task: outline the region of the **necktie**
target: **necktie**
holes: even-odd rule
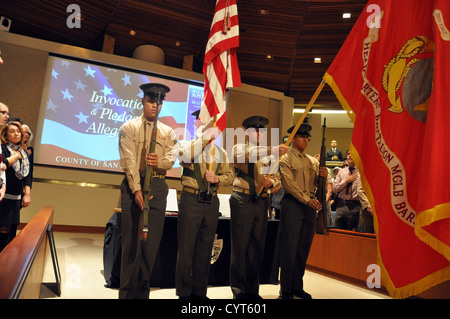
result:
[[[347,200],[351,200],[352,198],[352,184],[354,182],[352,182],[348,184],[347,183],[346,190],[346,198]],[[353,175],[352,174],[354,170],[354,167],[349,167],[349,175]]]

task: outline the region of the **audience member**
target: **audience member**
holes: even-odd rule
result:
[[[1,147],[0,150],[0,163],[1,161],[0,177],[1,181],[0,182],[0,202],[3,200],[6,188],[6,177],[5,172],[7,167],[6,166],[1,159],[2,159]],[[0,103],[0,129],[6,124],[9,118],[9,109],[7,105],[1,102]],[[1,60],[0,64],[3,62]]]
[[[0,127],[4,126],[8,121],[10,116],[9,111],[9,109],[7,105],[1,102],[0,103]]]
[[[331,209],[333,192],[332,189],[333,181],[331,176],[331,172],[327,167],[328,176],[327,174],[326,183],[326,202],[327,204],[324,210],[324,211],[326,215],[326,227],[330,227],[333,223]]]
[[[28,125],[24,124],[22,126],[24,133],[24,144],[26,148],[26,152],[27,152],[30,164],[30,172],[31,178],[33,177],[34,155],[34,150],[32,146],[30,146],[30,142],[31,142],[33,138],[33,134],[30,129]]]
[[[285,190],[283,189],[281,184],[276,187],[274,187],[271,191],[271,208],[275,210],[275,214],[274,218],[276,219],[280,219],[281,206],[281,202],[285,193]]]
[[[6,190],[4,198],[0,205],[0,226],[1,230],[0,237],[0,247],[1,251],[15,236],[20,221],[20,211],[21,207],[26,207],[30,205],[31,199],[31,176],[29,173],[30,165],[23,141],[24,136],[21,124],[18,122],[9,122],[0,130],[0,135],[2,146],[3,162],[6,166]]]
[[[336,140],[332,140],[330,144],[331,144],[331,148],[327,150],[326,155],[326,160],[329,161],[343,161],[344,159],[343,155],[341,150],[337,148],[337,144]]]
[[[360,178],[358,170],[356,167],[351,155],[349,151],[347,151],[347,159],[349,167],[346,167],[340,170],[333,184],[333,192],[338,193],[339,202],[337,206],[336,213],[335,226],[340,229],[352,230],[354,231],[357,229],[359,220],[359,213],[361,206],[357,192]]]
[[[342,168],[348,167],[349,165],[348,166],[348,161],[345,159],[342,164]]]
[[[330,198],[331,211],[336,211],[337,206],[339,198],[338,199],[337,193],[333,192],[332,191],[331,200]],[[336,178],[338,174],[341,169],[340,167],[336,167],[333,169],[333,173],[332,182],[333,183]]]

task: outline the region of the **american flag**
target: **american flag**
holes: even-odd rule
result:
[[[201,110],[199,118],[204,125],[210,123],[215,115],[217,120],[216,125],[222,132],[226,127],[226,89],[232,87],[237,87],[241,85],[240,74],[237,61],[236,49],[239,45],[239,29],[237,7],[236,0],[217,0],[215,11],[205,52],[205,56],[203,66],[203,71],[205,78],[204,92],[202,101]]]

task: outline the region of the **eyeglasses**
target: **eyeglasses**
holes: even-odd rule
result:
[[[0,111],[0,112],[3,116],[8,115],[6,116],[10,116],[10,113],[6,111]]]

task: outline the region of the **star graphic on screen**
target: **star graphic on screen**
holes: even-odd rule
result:
[[[70,93],[66,87],[66,90],[64,91],[60,90],[60,91],[64,96],[63,95],[63,100],[68,99],[71,103],[71,100],[73,97]]]
[[[60,74],[54,70],[56,69],[52,69],[52,77],[56,78],[54,79],[59,79],[56,77]]]
[[[101,110],[105,104],[97,103],[93,104],[91,104],[91,106],[98,110]]]
[[[87,85],[83,84],[79,79],[77,82],[73,81],[73,82],[76,86],[76,87],[77,90],[82,89],[80,90],[85,91],[85,89]]]
[[[89,118],[89,116],[88,115],[84,115],[80,110],[80,113],[77,115],[73,115],[79,119],[79,123],[77,124],[81,124],[83,122],[87,123],[87,118]]]
[[[121,78],[124,82],[124,86],[129,85],[127,84],[131,85],[130,78],[130,77],[126,72],[123,78]]]
[[[58,108],[58,106],[54,104],[52,100],[50,98],[47,103],[47,109],[50,109],[56,112],[56,108]]]
[[[112,88],[109,88],[105,85],[104,84],[104,89],[99,91],[102,91],[105,97],[109,95],[112,95]]]
[[[89,64],[87,68],[82,68],[85,70],[85,74],[86,78],[88,76],[93,76],[91,77],[95,78],[94,74],[96,71],[90,68],[90,66]]]
[[[69,68],[71,64],[69,61],[65,60],[61,60],[61,66],[63,66],[67,68]]]

